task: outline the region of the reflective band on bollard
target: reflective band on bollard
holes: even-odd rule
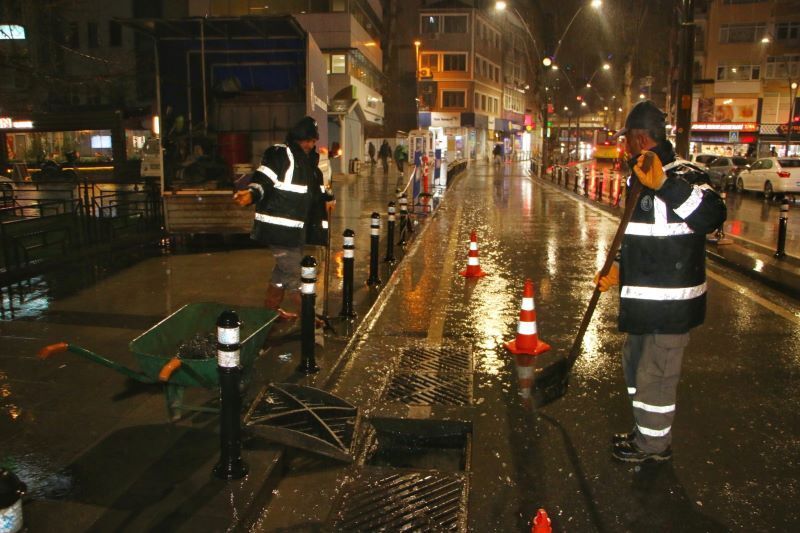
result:
[[[343,234],[343,282],[342,286],[343,290],[343,294],[342,309],[339,315],[350,318],[355,318],[356,314],[353,309],[354,265],[355,233],[350,229],[346,229]]]
[[[370,243],[370,268],[369,277],[367,281],[367,285],[373,286],[381,283],[378,273],[378,262],[380,227],[380,216],[377,212],[373,212],[371,216]]]
[[[398,243],[400,245],[406,245],[406,234],[410,232],[410,228],[408,216],[408,211],[407,207],[408,203],[407,195],[404,193],[399,197],[400,220],[400,237]]]
[[[297,370],[306,375],[318,372],[320,370],[315,361],[315,304],[316,294],[315,290],[317,278],[317,262],[313,256],[305,256],[301,263],[301,362]]]
[[[220,459],[213,471],[216,477],[227,480],[240,479],[247,474],[248,468],[241,456],[241,424],[240,420],[241,404],[240,386],[241,382],[240,353],[240,331],[241,323],[236,312],[232,310],[225,310],[219,316],[217,322],[217,349],[220,392]]]
[[[387,226],[387,252],[384,261],[391,263],[395,262],[394,249],[395,218],[395,203],[390,201],[388,205]]]

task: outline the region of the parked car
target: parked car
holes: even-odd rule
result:
[[[718,190],[725,190],[734,187],[739,174],[746,166],[752,163],[752,160],[739,156],[722,156],[715,159],[709,163],[708,169],[711,185]]]
[[[691,154],[689,161],[697,166],[703,168],[707,168],[708,164],[719,156],[705,153],[700,153],[698,154]]]
[[[800,158],[794,157],[787,158],[773,157],[759,159],[747,168],[741,171],[736,181],[736,191],[759,191],[763,192],[765,199],[771,199],[774,194],[793,193],[800,193]]]

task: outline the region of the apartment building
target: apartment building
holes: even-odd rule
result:
[[[695,80],[692,119],[691,151],[725,154],[767,155],[773,150],[783,156],[791,127],[793,137],[789,151],[791,155],[800,155],[800,115],[796,101],[797,90],[791,88],[792,83],[800,82],[800,2],[784,0],[709,0],[696,14]],[[790,109],[795,109],[794,116],[790,121]]]

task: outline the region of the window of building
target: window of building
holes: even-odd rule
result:
[[[69,22],[68,40],[67,41],[70,48],[76,49],[80,47],[80,37],[79,26],[77,22]]]
[[[466,64],[467,55],[461,53],[457,54],[453,54],[445,53],[443,56],[443,71],[467,71],[467,62]]]
[[[785,79],[789,78],[796,79],[800,76],[800,55],[786,55],[782,56],[768,56],[766,64],[765,78],[770,79]]]
[[[95,48],[99,47],[98,24],[95,22],[87,22],[87,46],[90,48]]]
[[[465,91],[442,91],[442,108],[465,108],[466,95]]]
[[[118,47],[122,45],[122,27],[118,22],[114,21],[109,21],[109,46],[114,47]]]
[[[331,58],[329,72],[333,74],[342,74],[346,73],[346,58],[345,54],[333,54],[329,57]]]
[[[434,72],[439,72],[439,55],[432,53],[422,53],[420,59],[420,66],[430,68]]]
[[[781,41],[790,40],[797,40],[800,36],[800,22],[785,22],[776,24],[776,39]]]
[[[486,95],[481,95],[481,109],[485,111],[488,110],[487,103],[487,99]]]
[[[432,34],[440,32],[440,16],[428,15],[422,15],[421,18],[421,34]]]
[[[467,15],[449,15],[444,17],[444,33],[466,33],[468,24]]]
[[[731,81],[752,80],[756,80],[760,78],[760,65],[751,65],[719,64],[717,68],[717,74],[716,79],[719,81]]]
[[[745,43],[759,41],[765,36],[766,28],[765,23],[758,23],[756,24],[722,24],[720,30],[720,43]]]

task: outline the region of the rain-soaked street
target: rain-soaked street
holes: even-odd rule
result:
[[[251,510],[237,508],[237,491],[258,492],[246,484],[261,475],[256,467],[285,452],[254,438],[245,443],[244,458],[251,462],[250,481],[213,484],[207,480],[218,453],[214,417],[201,413],[172,424],[166,420],[159,387],[135,384],[115,372],[67,354],[44,362],[34,358],[39,347],[59,341],[75,342],[135,367],[127,342],[185,303],[213,301],[258,307],[267,257],[255,248],[154,256],[86,281],[86,286],[26,305],[21,295],[2,324],[0,462],[20,465],[34,491],[24,511],[31,530],[184,530],[203,522],[211,530],[224,530],[235,522],[253,531],[301,531],[398,529],[381,518],[431,513],[430,523],[420,530],[527,531],[537,508],[546,507],[556,531],[659,531],[798,530],[798,511],[800,312],[797,302],[717,263],[708,261],[708,310],[705,324],[693,331],[684,359],[674,427],[674,459],[666,464],[633,467],[615,462],[610,456],[610,434],[628,430],[634,424],[619,362],[623,336],[616,331],[617,295],[604,294],[587,333],[566,397],[533,413],[520,400],[516,360],[502,345],[514,337],[525,278],[533,280],[539,336],[553,348],[538,359],[541,366],[567,354],[593,288],[591,279],[602,264],[618,224],[617,211],[597,205],[549,181],[531,177],[522,165],[493,166],[477,163],[457,178],[435,215],[426,219],[394,270],[384,266],[382,292],[357,287],[360,321],[329,335],[317,361],[324,371],[309,378],[294,373],[299,343],[269,339],[257,362],[247,400],[263,382],[282,381],[311,385],[334,393],[360,408],[351,465],[297,451],[287,452],[264,497],[245,499]],[[358,280],[364,280],[368,213],[391,198],[395,179],[378,175],[338,180],[339,207],[333,235],[352,225],[359,229]],[[470,231],[477,231],[483,279],[463,278]],[[333,270],[331,310],[338,311],[342,269]],[[192,392],[192,401],[213,402],[214,392]],[[411,354],[434,355],[409,362]],[[421,494],[410,504],[408,493]]]

